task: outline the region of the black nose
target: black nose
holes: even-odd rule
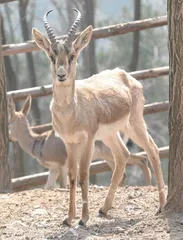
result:
[[[66,79],[66,74],[62,74],[62,75],[57,74],[58,81],[65,81]]]

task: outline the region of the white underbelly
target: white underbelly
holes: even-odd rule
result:
[[[119,131],[121,131],[123,132],[123,130],[126,126],[127,128],[127,126],[129,122],[129,115],[125,116],[122,120],[121,118],[120,120],[110,124],[100,124],[99,127],[98,131],[97,131],[95,136],[95,140],[102,140],[107,137],[110,136],[115,133]]]

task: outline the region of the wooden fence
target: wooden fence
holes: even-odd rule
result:
[[[163,16],[154,18],[136,21],[131,22],[122,24],[118,24],[94,29],[92,38],[95,39],[104,38],[124,34],[131,32],[143,30],[151,28],[164,26],[167,25],[167,16]],[[30,94],[34,98],[40,97],[47,96],[52,94],[52,85],[47,85],[7,92],[7,96],[12,95],[15,101],[19,101],[23,100]],[[44,184],[46,181],[49,172],[43,172],[45,173],[36,174],[15,179],[12,179],[13,188],[15,191],[19,190],[28,189],[28,188]],[[28,41],[28,42],[16,44],[10,44],[2,46],[4,56],[17,54],[31,52],[31,51],[40,50],[36,45],[34,41]],[[134,77],[139,80],[145,80],[150,78],[154,78],[160,76],[169,75],[169,66],[164,67],[144,70],[129,73]],[[151,114],[160,112],[167,111],[169,107],[169,101],[159,102],[145,105],[144,114]],[[104,160],[100,161],[91,163],[90,174],[94,174],[110,170],[108,166]],[[45,124],[45,125],[33,127],[32,128],[35,132],[40,133],[52,129],[51,124]],[[167,145],[166,147],[160,148],[160,158],[168,158],[169,148]],[[145,151],[140,153],[136,153],[139,155],[146,156]]]
[[[167,16],[163,16],[159,17],[153,18],[148,19],[135,21],[126,23],[122,23],[110,26],[108,26],[100,28],[93,29],[93,33],[92,38],[95,39],[105,38],[113,36],[115,36],[132,32],[143,30],[167,25]],[[34,41],[23,42],[25,43],[15,44],[11,44],[5,45],[2,47],[2,51],[4,56],[10,55],[14,55],[16,54],[29,52],[37,50],[37,51],[40,50],[37,46]],[[67,37],[64,35],[60,37],[63,38]],[[75,34],[78,35],[79,33]]]
[[[45,184],[48,176],[49,172],[45,172],[43,173],[35,174],[27,176],[14,179],[12,179],[12,182],[13,190],[16,191],[24,190],[30,188],[38,186]],[[107,164],[105,160],[99,160],[101,161],[92,162],[90,168],[90,175],[94,175],[98,173],[101,173],[107,171],[111,171],[110,167]],[[163,148],[159,148],[160,158],[167,158],[169,154],[169,147],[161,147]],[[140,152],[136,154],[138,155],[147,157],[146,153],[144,152]]]

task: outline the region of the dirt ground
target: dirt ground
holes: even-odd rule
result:
[[[170,219],[166,218],[163,214],[155,216],[158,206],[158,195],[157,188],[152,186],[146,187],[120,187],[117,191],[113,207],[106,218],[98,217],[98,210],[102,205],[107,191],[107,187],[90,186],[89,192],[90,206],[90,217],[86,228],[77,226],[81,212],[82,201],[81,200],[81,192],[79,188],[77,190],[77,216],[71,228],[62,225],[63,220],[67,214],[69,195],[67,190],[61,189],[47,190],[37,189],[9,194],[0,194],[0,240],[30,240],[34,239],[39,240],[47,239],[49,240],[54,239],[56,240],[61,239],[65,240],[74,239],[98,239],[143,240],[155,239],[159,240],[166,239],[170,239],[174,240],[183,239],[183,218],[175,216]]]

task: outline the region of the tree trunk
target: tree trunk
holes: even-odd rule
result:
[[[129,67],[129,71],[135,71],[137,69],[139,57],[139,49],[140,35],[140,31],[137,31],[133,33],[133,44],[132,57],[131,62]],[[134,21],[142,19],[141,18],[141,0],[134,0]]]
[[[6,83],[4,65],[2,54],[1,37],[0,40],[0,114],[0,163],[0,192],[9,191],[11,188],[11,174],[8,157],[8,124],[7,111],[6,90]],[[1,27],[1,17],[0,19],[0,29]]]
[[[6,72],[7,85],[7,89],[8,91],[17,90],[17,78],[12,66],[11,61],[9,56],[5,56],[4,59],[5,68]],[[1,17],[1,26],[2,40],[2,44],[5,45],[6,43],[6,38],[4,29],[4,23],[2,15]]]
[[[167,203],[164,209],[170,212],[176,212],[183,213],[183,68],[182,70],[183,62],[183,34],[182,36],[183,22],[182,10],[183,8],[183,1],[168,0],[168,19],[169,41],[169,64],[170,68],[169,77],[169,96],[170,100],[169,121],[169,134],[170,138],[169,161],[168,189]]]
[[[97,73],[97,69],[95,51],[95,41],[93,40],[91,40],[88,46],[82,51],[83,63],[83,77],[86,78],[92,75]],[[83,20],[81,26],[82,24],[82,30],[83,30],[90,25],[92,25],[94,29],[95,21],[94,23],[95,11],[95,7],[94,0],[84,0],[83,3]]]
[[[139,51],[140,35],[140,31],[137,31],[133,33],[133,38],[132,55],[131,62],[129,66],[129,71],[132,72],[137,70],[138,63],[139,59]],[[142,19],[141,18],[141,0],[134,0],[134,21]],[[133,145],[133,142],[130,138],[126,139],[126,144],[130,149]],[[138,146],[139,151],[143,148],[141,148]]]
[[[15,43],[16,42],[15,33],[13,26],[12,19],[11,17],[12,13],[10,8],[6,2],[4,5],[5,17],[7,21],[7,25],[9,28],[9,39],[11,43]],[[16,73],[19,73],[20,69],[20,64],[19,60],[18,55],[17,56],[16,54],[11,56],[12,57],[10,58],[14,60],[12,62],[15,69]],[[6,25],[5,26],[6,28]]]
[[[28,24],[26,18],[26,12],[29,0],[20,0],[19,3],[19,11],[21,27],[23,39],[25,41],[29,40],[29,31]],[[36,76],[32,53],[27,53],[26,56],[27,63],[28,73],[29,78],[31,87],[33,87],[37,85]],[[32,110],[34,118],[35,124],[40,124],[40,112],[37,101],[36,99],[33,99],[32,106]]]
[[[67,1],[66,4],[67,15],[68,21],[68,27],[69,29],[72,25],[74,17],[72,16],[75,16],[72,9],[73,3],[73,1]]]
[[[13,158],[12,177],[14,178],[19,177],[24,175],[23,158],[22,160],[23,156],[22,151],[18,143],[14,141],[13,146]],[[4,62],[6,74],[7,84],[8,85],[7,88],[8,91],[16,90],[17,88],[17,78],[12,65],[11,62],[11,60],[9,56],[5,56],[4,58]],[[1,19],[2,21],[1,27],[2,37],[2,44],[6,44],[6,38],[4,28],[3,16]],[[18,105],[17,103],[16,106]]]

